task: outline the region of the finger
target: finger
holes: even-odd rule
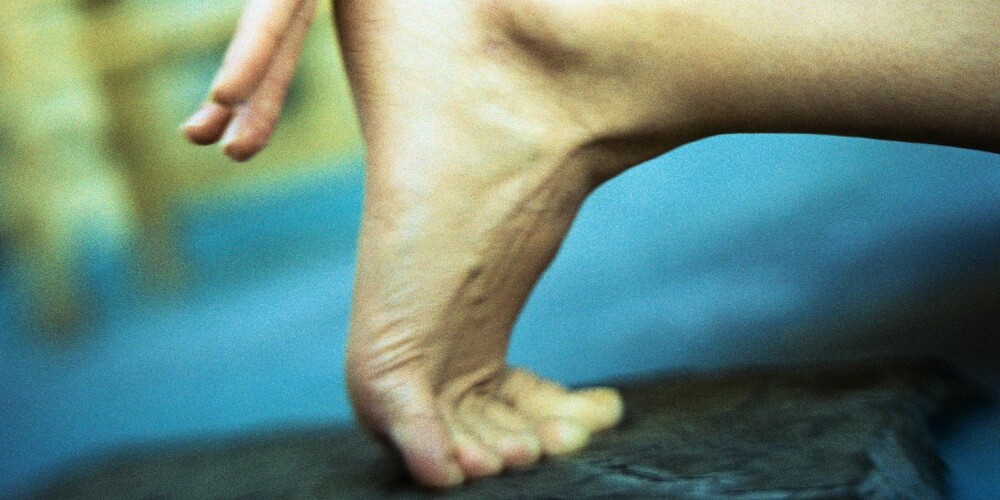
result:
[[[206,145],[214,143],[219,140],[233,116],[232,109],[212,102],[205,102],[182,126],[182,130],[185,136],[190,142],[200,145]]]
[[[233,38],[229,46],[213,85],[212,100],[220,104],[234,106],[252,96],[265,77],[304,0],[250,0],[245,7]]]
[[[226,133],[221,145],[225,154],[237,161],[247,161],[265,147],[277,125],[298,60],[315,11],[316,0],[303,0],[288,32],[280,47],[264,80],[250,98],[240,106]]]

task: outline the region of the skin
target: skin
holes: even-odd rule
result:
[[[432,8],[417,0],[336,1],[337,27],[367,147],[366,193],[347,360],[348,384],[359,421],[400,453],[416,481],[431,487],[446,487],[580,449],[593,433],[617,424],[623,411],[620,396],[607,387],[571,391],[504,362],[511,328],[530,291],[555,254],[584,198],[605,180],[646,159],[700,138],[731,132],[806,132],[926,142],[996,151],[1000,148],[1000,49],[1000,4],[991,1],[939,2],[913,0],[805,2],[752,0],[737,3],[665,1],[441,0]],[[264,147],[275,125],[314,6],[311,0],[250,0],[208,100],[183,128],[189,140],[199,144],[221,143],[224,154],[244,161]]]

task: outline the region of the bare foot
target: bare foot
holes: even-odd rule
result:
[[[613,156],[597,137],[611,129],[610,118],[593,100],[615,101],[610,85],[602,89],[591,72],[607,71],[583,43],[586,36],[564,21],[582,13],[532,10],[539,2],[485,2],[461,0],[429,4],[420,1],[336,2],[339,33],[368,148],[366,192],[347,365],[349,389],[360,420],[400,451],[411,473],[426,486],[444,487],[536,462],[541,456],[566,454],[582,448],[594,432],[614,426],[622,416],[622,402],[616,391],[606,388],[572,391],[505,363],[510,331],[533,285],[553,258],[584,198],[602,180],[647,153],[634,153],[635,158],[598,163]]]
[[[643,57],[621,39],[623,26],[635,31],[637,22],[621,5],[602,2],[565,3],[542,0],[452,0],[429,3],[412,0],[357,2],[346,0],[335,2],[338,30],[368,149],[366,192],[346,373],[359,420],[399,451],[416,479],[427,486],[445,487],[583,448],[593,433],[614,426],[622,416],[622,401],[614,389],[600,388],[572,391],[505,363],[510,331],[531,289],[553,257],[586,195],[605,179],[638,162],[695,136],[680,134],[673,117],[686,115],[660,86],[649,86]],[[213,98],[184,128],[195,143],[216,143],[225,132],[224,151],[236,160],[247,159],[263,146],[275,123],[313,5],[311,0],[253,0],[248,7],[213,90]]]
[[[785,54],[790,39],[764,35],[741,54],[731,40],[749,41],[759,30],[758,24],[739,22],[741,9],[698,1],[688,10],[674,8],[686,2],[632,2],[531,0],[337,1],[335,5],[341,43],[368,149],[366,191],[347,364],[349,389],[360,420],[400,451],[410,471],[424,485],[444,487],[582,448],[593,433],[617,424],[623,408],[619,395],[609,388],[571,391],[505,364],[510,331],[530,291],[555,254],[583,200],[602,181],[647,158],[713,133],[730,131],[841,130],[827,122],[830,112],[843,111],[847,123],[862,123],[837,96],[849,94],[805,92],[797,71],[775,78],[788,59],[764,60],[770,54]],[[831,40],[821,37],[817,46],[826,47]]]
[[[339,33],[368,148],[366,196],[347,363],[348,384],[360,421],[400,451],[410,471],[424,485],[443,487],[581,448],[593,432],[615,425],[621,416],[621,398],[611,389],[570,391],[504,363],[510,330],[532,286],[550,262],[583,200],[600,182],[653,155],[712,133],[778,131],[853,134],[908,140],[930,140],[995,149],[995,129],[967,130],[968,123],[997,123],[996,80],[989,71],[971,72],[970,67],[996,67],[994,44],[964,44],[966,37],[948,35],[946,44],[908,44],[924,33],[954,34],[951,26],[970,27],[977,36],[991,41],[996,8],[988,1],[956,9],[906,11],[889,2],[873,16],[871,3],[811,3],[806,11],[758,2],[750,9],[709,2],[634,2],[530,0],[336,0]],[[314,0],[251,0],[209,102],[184,130],[193,142],[212,143],[226,131],[225,152],[239,160],[260,150],[274,126]],[[959,91],[950,87],[940,74],[964,75]],[[908,54],[902,60],[883,60],[884,54]]]

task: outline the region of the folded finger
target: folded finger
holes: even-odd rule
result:
[[[224,153],[238,161],[243,161],[252,157],[266,145],[278,123],[292,78],[310,25],[315,12],[316,0],[303,0],[298,9],[286,36],[282,41],[269,70],[255,92],[241,106],[230,126],[222,145]]]
[[[213,86],[212,100],[223,105],[233,106],[249,98],[263,81],[304,0],[250,0],[244,10],[233,38],[228,48]]]

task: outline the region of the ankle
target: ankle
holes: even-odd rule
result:
[[[681,2],[670,2],[649,6],[603,0],[564,2],[552,0],[483,0],[480,4],[484,24],[501,27],[499,31],[521,61],[537,70],[548,83],[563,122],[576,126],[574,163],[584,165],[598,183],[637,163],[682,145],[716,133],[704,104],[711,78],[711,44],[701,16]]]

